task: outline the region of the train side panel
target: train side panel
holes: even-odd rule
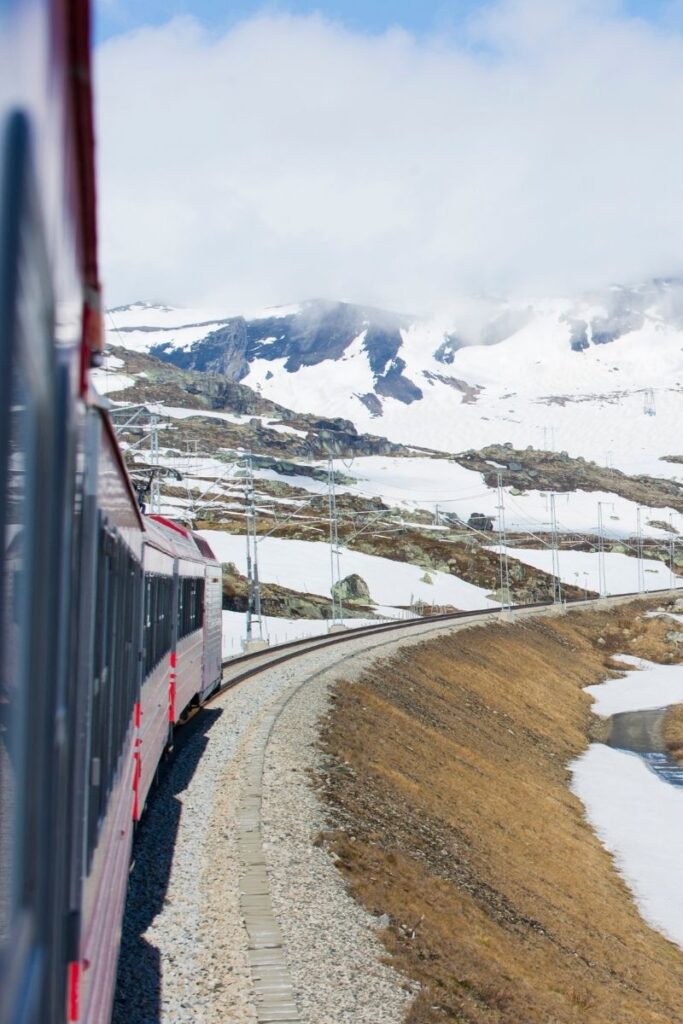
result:
[[[135,818],[140,819],[150,789],[169,737],[170,653],[172,642],[174,574],[175,561],[172,555],[146,542],[144,555],[145,575],[145,608],[143,654],[143,681],[141,690],[136,771]]]
[[[177,722],[182,713],[201,692],[203,678],[204,624],[204,600],[205,580],[203,563],[185,558],[178,558],[176,567],[178,594],[177,617],[177,639],[172,665],[174,691],[170,717],[172,722]]]
[[[134,745],[137,733],[136,710],[140,695],[143,599],[142,526],[115,440],[106,416],[96,409],[89,411],[91,444],[88,454],[91,460],[97,459],[96,528],[94,545],[85,555],[82,568],[87,573],[87,559],[93,557],[94,599],[82,610],[79,627],[91,640],[81,661],[82,685],[86,695],[87,738],[83,753],[84,796],[81,821],[83,876],[80,911],[80,947],[78,960],[70,966],[69,1019],[95,1024],[109,1024],[114,981],[133,832]]]
[[[222,576],[220,564],[210,561],[206,566],[204,601],[204,643],[201,699],[204,700],[220,683],[222,675]]]

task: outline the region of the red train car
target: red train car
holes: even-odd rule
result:
[[[0,11],[0,574],[0,1024],[107,1024],[110,1018],[118,947],[133,831],[170,734],[188,704],[199,703],[220,679],[220,570],[207,545],[184,528],[141,516],[107,413],[89,386],[88,375],[101,346],[90,69],[89,12],[86,0],[9,0]]]
[[[136,787],[136,818],[141,814],[160,759],[169,739],[169,734],[191,704],[201,703],[219,684],[221,672],[221,627],[222,583],[221,568],[206,542],[184,527],[157,516],[150,516],[145,519],[144,560],[146,594],[144,630],[145,672],[139,709],[138,776]],[[178,611],[173,620],[165,614],[170,603]]]

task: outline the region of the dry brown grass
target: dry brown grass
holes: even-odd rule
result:
[[[670,707],[665,716],[663,726],[663,735],[668,750],[673,757],[680,761],[683,761],[683,704],[677,704]]]
[[[640,618],[638,605],[609,613],[575,612],[565,618],[528,620],[525,624],[472,629],[425,643],[396,656],[357,682],[341,684],[323,742],[333,759],[325,784],[335,828],[325,836],[355,896],[373,912],[390,914],[391,924],[382,934],[392,963],[423,986],[406,1017],[410,1024],[443,1021],[507,1024],[636,1024],[683,1021],[683,953],[643,923],[609,857],[584,820],[582,804],[568,791],[567,763],[585,748],[591,723],[590,699],[581,688],[610,674],[612,653],[627,650],[658,661],[672,658],[662,620]]]

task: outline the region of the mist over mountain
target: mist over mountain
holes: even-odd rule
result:
[[[550,447],[628,470],[675,475],[676,465],[661,461],[677,447],[671,427],[683,410],[683,280],[667,278],[585,294],[579,298],[521,302],[476,299],[455,303],[450,315],[423,317],[321,299],[239,315],[221,316],[220,311],[185,309],[140,302],[110,311],[110,343],[148,354],[183,371],[197,371],[241,382],[263,397],[299,412],[342,417],[366,432],[383,434],[392,442],[452,451],[503,443]]]

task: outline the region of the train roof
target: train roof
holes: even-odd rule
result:
[[[152,544],[159,549],[177,558],[187,558],[195,560],[218,562],[214,554],[207,542],[187,528],[164,517],[155,514],[143,516],[145,535],[145,541]]]

